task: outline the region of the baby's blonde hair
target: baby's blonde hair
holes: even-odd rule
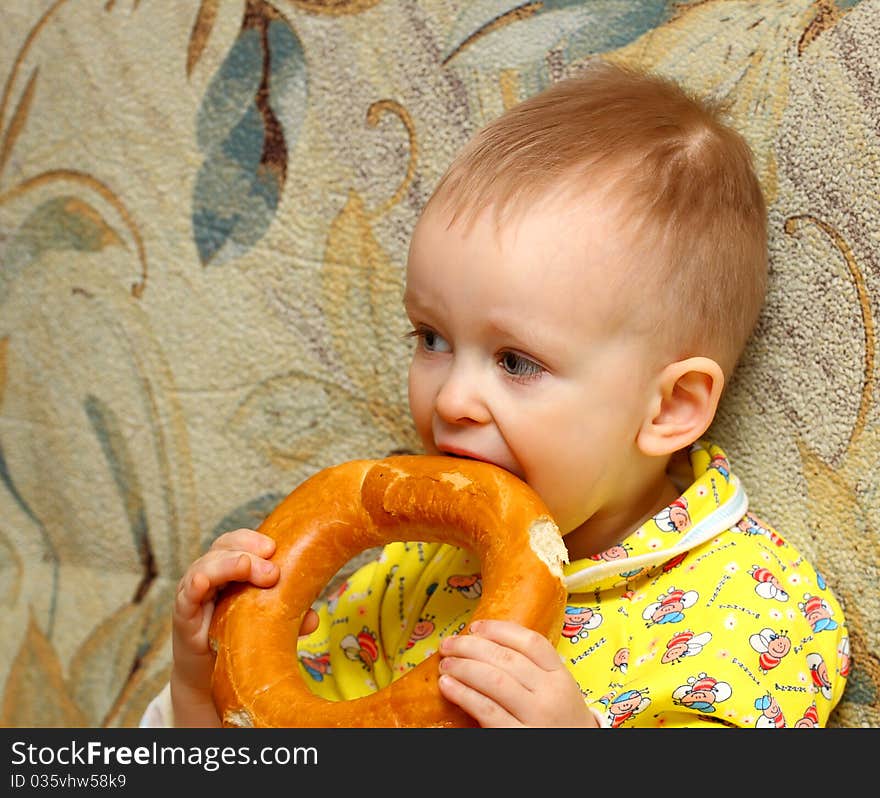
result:
[[[562,188],[576,201],[579,192],[594,191],[600,181],[603,190],[622,204],[621,226],[641,253],[651,255],[635,264],[637,287],[659,313],[653,324],[680,357],[704,354],[716,358],[729,374],[752,331],[764,301],[767,269],[766,208],[749,146],[740,134],[721,120],[721,107],[690,95],[673,81],[598,61],[576,77],[562,80],[515,106],[481,129],[459,154],[440,181],[430,201],[452,211],[453,221],[461,215],[471,219],[491,205],[500,221],[509,212],[526,212],[530,204]],[[655,270],[645,274],[646,262]]]

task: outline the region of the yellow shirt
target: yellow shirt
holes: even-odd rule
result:
[[[682,496],[612,549],[566,566],[568,604],[557,650],[579,684],[585,700],[612,727],[673,727],[724,724],[739,727],[823,726],[841,696],[850,668],[849,644],[842,608],[820,575],[786,540],[748,510],[746,495],[720,447],[700,441],[689,452],[694,480]],[[319,608],[320,624],[316,632],[299,642],[299,661],[316,694],[333,699],[352,699],[380,689],[433,653],[443,637],[463,631],[481,595],[480,563],[472,553],[447,545],[412,542],[388,544],[376,561],[360,568]]]

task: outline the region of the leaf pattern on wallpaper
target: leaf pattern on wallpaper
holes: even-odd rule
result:
[[[23,72],[27,54],[50,21],[68,0],[56,0],[42,15],[26,37],[14,60],[0,100],[0,131],[4,131],[7,110],[12,100],[13,92],[18,76]],[[36,84],[39,68],[34,68],[30,74],[25,88],[19,98],[9,124],[0,138],[0,174],[2,174],[17,139],[24,129],[35,94]]]
[[[189,77],[202,54],[208,39],[216,21],[218,8],[219,0],[202,0],[191,32],[187,54],[186,72]]]
[[[229,427],[273,464],[288,471],[305,473],[344,450],[377,455],[399,450],[415,450],[419,445],[413,428],[404,422],[408,415],[404,374],[397,366],[408,361],[411,344],[404,337],[408,327],[402,308],[403,273],[377,239],[372,226],[407,197],[416,172],[418,152],[415,124],[405,107],[391,98],[371,102],[364,122],[374,129],[387,114],[398,119],[407,137],[409,156],[397,186],[377,208],[369,209],[357,189],[349,189],[346,203],[329,225],[320,279],[319,309],[331,333],[332,352],[322,345],[321,362],[331,368],[326,377],[298,368],[262,381],[239,403]]]
[[[206,530],[203,534],[201,545],[201,550],[206,551],[217,537],[227,532],[241,528],[256,529],[276,506],[285,498],[286,494],[275,492],[270,492],[254,498],[235,508],[229,512],[214,526],[213,530]]]
[[[0,140],[0,174],[3,171],[17,139],[24,128],[30,108],[34,98],[37,77],[39,71],[36,67],[29,77],[28,82],[17,104],[8,127]],[[2,125],[2,114],[0,114],[0,125]]]
[[[84,252],[98,252],[110,246],[123,245],[122,239],[92,205],[72,195],[53,197],[42,203],[32,211],[12,236],[4,253],[3,267],[0,271],[0,303],[4,302],[8,285],[27,265],[49,250],[72,250]]]
[[[23,571],[23,563],[14,546],[0,531],[0,561],[6,565],[0,571],[0,605],[12,605],[19,594]],[[2,408],[7,380],[7,360],[9,339],[7,335],[0,340],[0,408]],[[2,463],[2,451],[0,451],[0,463]]]
[[[502,0],[479,0],[464,7],[449,31],[443,64],[499,71],[500,89],[507,107],[532,88],[539,89],[552,77],[561,77],[596,56],[669,75],[701,93],[710,93],[719,99],[733,98],[732,121],[747,137],[771,140],[785,107],[788,94],[789,56],[794,46],[799,54],[843,18],[861,0],[687,0],[678,3],[673,0],[556,0],[515,4]],[[772,153],[758,148],[756,153],[758,170],[769,202],[775,200],[777,189],[776,163]],[[521,72],[515,80],[508,73],[516,67]],[[503,83],[514,82],[514,91]]]
[[[95,626],[71,659],[68,669],[68,688],[72,698],[87,717],[97,725],[104,726],[114,704],[114,700],[126,684],[137,664],[144,646],[151,608],[144,604],[128,604],[122,606]],[[102,674],[100,681],[93,678],[98,673]]]
[[[198,114],[197,139],[205,158],[196,178],[192,217],[194,237],[202,265],[217,264],[243,254],[262,238],[275,216],[287,175],[289,150],[298,135],[305,111],[306,95],[306,68],[302,45],[296,33],[278,11],[261,0],[248,0],[241,29],[235,42],[209,85]]]
[[[844,261],[848,274],[856,293],[856,303],[858,307],[864,343],[864,350],[862,368],[862,383],[859,405],[846,447],[850,450],[866,428],[873,405],[873,399],[875,391],[875,376],[877,357],[877,336],[871,304],[870,294],[865,276],[865,270],[859,263],[850,245],[840,232],[827,222],[811,214],[801,214],[787,218],[783,225],[785,233],[792,236],[798,235],[803,228],[812,226],[821,231],[835,248]],[[845,304],[841,303],[841,312],[844,312]]]
[[[4,288],[3,281],[21,269],[23,261],[29,261],[46,249],[75,249],[95,251],[111,243],[124,243],[90,204],[70,196],[45,203],[27,220],[41,229],[37,245],[27,237],[33,230],[25,230],[24,238],[14,242],[18,248],[6,253],[0,271],[0,303],[3,299]],[[55,0],[31,29],[15,57],[0,99],[0,177],[9,163],[12,151],[25,129],[35,99],[40,68],[35,67],[27,73],[28,57],[36,42],[68,0]],[[138,227],[125,205],[115,192],[97,178],[74,169],[58,168],[26,177],[5,191],[0,191],[0,207],[36,189],[60,182],[93,191],[117,211],[135,246],[141,267],[141,279],[131,285],[132,296],[140,297],[146,287],[147,273],[147,257]],[[19,77],[28,74],[27,83],[19,95],[7,124],[7,112],[12,105]],[[55,236],[50,232],[52,224],[57,224],[61,235]],[[41,210],[50,218],[39,218]],[[112,10],[112,3],[105,10]],[[91,235],[97,229],[98,235]]]
[[[9,336],[0,337],[0,409],[2,407],[5,395],[6,385],[8,374],[8,358]]]
[[[333,16],[354,15],[362,12],[378,4],[382,0],[287,0],[294,6],[309,13]]]
[[[442,63],[447,64],[478,43],[488,45],[490,36],[515,23],[529,20],[528,32],[514,31],[516,41],[493,37],[495,43],[507,56],[508,65],[514,52],[516,61],[540,60],[564,38],[570,52],[579,56],[603,52],[621,47],[672,18],[684,7],[704,0],[688,0],[681,2],[670,0],[541,0],[513,4],[508,0],[480,0],[466,5],[457,18],[448,37],[449,46]],[[485,48],[480,46],[477,57],[481,63],[486,61]]]
[[[812,11],[812,17],[806,25],[797,45],[797,51],[799,56],[827,30],[833,28],[846,12],[859,4],[862,0],[814,0]]]
[[[321,306],[331,328],[334,347],[348,377],[356,386],[355,393],[363,396],[373,421],[390,431],[400,427],[400,418],[406,415],[406,408],[398,402],[399,369],[390,366],[407,362],[405,345],[400,344],[407,330],[407,323],[401,308],[403,293],[403,278],[401,269],[393,264],[388,254],[376,239],[371,226],[371,220],[360,194],[350,189],[346,204],[329,228],[321,278],[322,296]]]
[[[157,575],[155,562],[150,541],[146,510],[135,461],[116,414],[105,403],[95,396],[88,396],[85,401],[85,410],[91,425],[98,439],[123,504],[143,571],[142,580],[137,589],[133,601],[139,601]]]
[[[309,373],[292,371],[261,382],[244,397],[229,421],[229,430],[241,437],[273,466],[303,476],[314,470],[316,464],[326,464],[344,444],[346,450],[368,455],[385,452],[399,445],[399,431],[389,429],[389,423],[383,423],[391,414],[391,408],[377,406],[376,400],[365,395],[359,386],[347,388],[330,379],[321,379]],[[404,409],[397,407],[398,425]]]
[[[19,650],[13,662],[5,684],[0,722],[3,727],[83,727],[89,725],[87,719],[71,696],[59,657],[53,646],[31,616]]]
[[[22,558],[19,554],[14,541],[0,530],[0,607],[14,607],[20,595],[25,566]]]
[[[28,503],[17,487],[7,464],[1,439],[0,441],[0,482],[20,509],[37,527],[46,550],[45,558],[51,567],[51,583],[48,587],[50,597],[48,634],[53,632],[59,578],[59,562],[57,553],[45,526]],[[23,562],[13,547],[9,546],[10,556],[0,560],[11,564],[15,571],[5,576],[0,584],[0,601],[6,596],[15,598],[19,592],[23,571]],[[8,364],[9,336],[5,336],[0,341],[0,409],[3,404],[9,371]],[[7,547],[6,537],[0,543]],[[0,302],[2,302],[2,291],[0,291]],[[4,583],[9,580],[8,588]]]
[[[119,710],[119,696],[125,695],[125,687],[133,673],[139,669],[151,633],[150,616],[156,612],[155,602],[136,605],[125,605],[98,624],[73,655],[65,678],[63,665],[53,644],[31,614],[26,632],[11,668],[4,690],[0,723],[3,727],[68,727],[105,726]],[[166,594],[159,605],[164,616],[172,596]],[[161,684],[153,683],[149,694],[151,698],[168,678],[161,674]],[[147,675],[139,673],[141,680]]]
[[[788,102],[793,53],[800,53],[806,45],[803,38],[808,30],[813,41],[843,17],[860,0],[833,2],[829,0],[787,0],[783,2],[749,2],[745,0],[705,0],[684,9],[671,21],[647,33],[637,41],[610,54],[611,59],[639,68],[656,71],[682,81],[697,93],[710,95],[726,104],[727,115],[732,123],[749,141],[755,154],[757,170],[769,205],[776,201],[779,189],[774,141]],[[820,14],[821,8],[834,6],[834,13]],[[723,39],[727,46],[719,49],[718,42]]]
[[[529,20],[528,34],[515,30],[516,40],[492,36],[492,42],[505,57],[505,63],[544,60],[549,52],[562,45],[569,60],[604,53],[621,48],[699,6],[704,6],[717,0],[535,0],[513,4],[508,0],[479,0],[464,5],[448,36],[448,47],[442,62],[446,64],[489,36],[517,22]],[[812,0],[812,8],[798,46],[799,53],[861,0]],[[790,12],[782,2],[774,3],[778,8],[770,9],[771,3],[751,2],[738,9],[726,0],[720,1],[730,7],[732,15],[748,12],[758,21],[764,13]],[[473,55],[483,67],[492,60],[484,46]]]
[[[0,562],[5,564],[0,571],[0,605],[9,605],[13,604],[19,593],[23,571],[23,563],[15,548],[2,532],[0,532]],[[3,405],[8,371],[7,365],[9,336],[0,338],[0,409]],[[2,447],[0,447],[0,469],[5,472],[5,466],[3,466]]]

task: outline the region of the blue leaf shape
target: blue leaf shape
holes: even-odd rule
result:
[[[567,50],[571,58],[606,52],[621,47],[671,19],[685,7],[702,0],[556,0],[513,3],[502,0],[478,0],[465,6],[451,32],[451,47],[442,61],[446,64],[474,45],[493,42],[501,57],[511,62],[539,59],[563,37],[568,43]],[[492,60],[481,46],[474,54],[480,62]],[[506,38],[500,31],[514,24],[515,41]],[[515,23],[527,21],[528,28],[519,30]],[[537,21],[539,17],[547,18],[547,24]]]
[[[44,556],[51,565],[51,584],[49,588],[49,606],[47,627],[45,633],[49,639],[54,632],[59,593],[59,558],[53,542],[44,524],[39,518],[19,491],[13,479],[0,442],[0,480],[9,492],[15,502],[24,513],[32,520],[39,530],[46,552]]]
[[[197,143],[203,152],[209,153],[221,147],[230,129],[235,127],[253,102],[262,79],[263,59],[259,32],[252,29],[243,29],[240,33],[217,73],[213,78],[203,99],[197,119]]]
[[[145,503],[136,465],[136,459],[131,450],[116,414],[105,402],[93,395],[87,395],[83,405],[92,428],[100,444],[127,516],[135,547],[138,553],[143,571],[143,577],[135,593],[134,602],[140,601],[157,575],[150,535]]]
[[[200,108],[197,124],[197,143],[206,156],[195,182],[192,219],[195,240],[202,264],[223,262],[246,252],[265,234],[275,215],[287,175],[289,144],[298,137],[305,111],[307,88],[304,52],[298,36],[278,12],[260,0],[249,0],[240,33],[208,88]]]
[[[92,205],[72,195],[66,195],[49,199],[38,206],[26,219],[11,238],[0,264],[0,305],[5,301],[11,283],[28,265],[45,252],[51,250],[68,250],[88,252],[98,252],[109,246],[122,244],[122,240]]]
[[[626,46],[649,31],[660,27],[693,7],[704,4],[707,0],[522,0],[516,3],[509,0],[474,0],[463,5],[449,34],[449,46],[442,63],[447,64],[466,52],[472,66],[482,67],[488,64],[504,66],[540,61],[549,49],[557,47],[563,40],[566,60],[574,60],[609,52]],[[845,13],[862,0],[833,0],[833,6]],[[759,16],[761,3],[756,3],[755,14]]]
[[[571,50],[577,51],[579,55],[596,54],[613,50],[624,46],[635,40],[650,30],[659,27],[681,11],[687,3],[664,0],[639,0],[633,2],[604,2],[599,0],[597,9],[598,19],[603,21],[599,24],[590,25],[577,31],[571,40]],[[571,4],[563,0],[551,0],[550,7],[563,7]]]

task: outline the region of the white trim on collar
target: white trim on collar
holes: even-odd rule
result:
[[[623,569],[630,570],[645,568],[661,563],[706,541],[735,525],[745,514],[748,508],[748,498],[741,483],[736,475],[731,474],[729,479],[732,490],[731,495],[711,513],[696,523],[673,547],[659,549],[654,552],[649,552],[624,560],[615,560],[594,565],[566,575],[564,579],[567,591],[571,593],[585,592],[604,579],[617,574]]]

